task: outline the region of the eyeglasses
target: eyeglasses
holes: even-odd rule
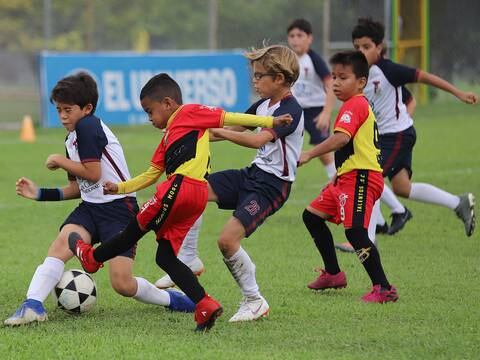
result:
[[[274,72],[267,72],[263,73],[259,72],[255,72],[253,75],[253,78],[256,80],[260,80],[265,76],[274,76],[278,73]]]

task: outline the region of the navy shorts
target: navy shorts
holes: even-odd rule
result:
[[[381,164],[383,171],[383,176],[387,177],[391,180],[395,175],[403,169],[406,169],[411,179],[412,173],[412,156],[413,150],[416,140],[416,132],[413,126],[412,126],[398,133],[390,133],[379,135],[379,141],[381,152]]]
[[[60,229],[65,225],[70,224],[82,225],[90,234],[92,238],[92,244],[100,242],[102,243],[108,240],[123,230],[126,226],[135,216],[138,212],[138,205],[135,197],[126,197],[122,199],[118,199],[108,203],[103,203],[99,204],[82,201],[65,220]],[[119,255],[131,258],[135,258],[136,246]]]
[[[304,115],[304,126],[306,130],[310,136],[310,145],[316,145],[322,142],[328,138],[330,134],[330,130],[328,127],[326,130],[322,131],[316,128],[316,124],[315,124],[314,120],[322,111],[324,107],[315,107],[303,109]]]
[[[218,202],[217,204],[220,209],[234,209],[233,216],[241,222],[245,229],[247,237],[253,233],[257,227],[261,225],[267,217],[274,213],[283,206],[289,195],[291,187],[291,183],[280,179],[274,175],[266,172],[262,170],[255,165],[238,170],[227,170],[214,173],[208,176],[208,182],[218,197]]]

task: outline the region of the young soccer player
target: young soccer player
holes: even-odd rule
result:
[[[209,330],[223,310],[220,304],[206,293],[189,267],[176,257],[186,234],[201,214],[206,206],[208,194],[206,178],[209,168],[209,128],[228,125],[262,126],[267,127],[291,123],[291,115],[284,115],[276,117],[227,113],[218,108],[196,104],[182,105],[182,97],[180,88],[176,82],[166,74],[159,74],[150,79],[142,89],[140,96],[141,104],[154,126],[160,129],[167,129],[152,158],[151,164],[146,172],[130,180],[115,183],[108,181],[104,184],[104,191],[109,194],[124,194],[144,188],[156,182],[162,173],[166,172],[167,179],[158,185],[155,195],[144,204],[136,218],[131,220],[125,229],[110,241],[102,244],[95,249],[79,237],[69,237],[69,248],[76,254],[85,270],[91,273],[97,271],[103,263],[135,245],[148,231],[153,230],[156,234],[158,244],[156,262],[188,296],[196,304],[195,319],[198,330]]]
[[[93,78],[85,73],[78,73],[60,80],[51,92],[51,100],[56,106],[62,125],[67,129],[68,133],[65,143],[67,156],[56,154],[51,155],[47,158],[46,165],[50,170],[64,169],[68,174],[69,184],[61,188],[40,188],[32,181],[24,177],[20,178],[16,184],[17,194],[26,198],[39,201],[56,201],[81,198],[82,202],[78,206],[66,219],[60,228],[60,232],[49,248],[47,256],[42,264],[36,269],[27,292],[27,298],[13,316],[5,320],[5,325],[12,326],[47,320],[47,316],[43,303],[63,275],[65,263],[73,256],[68,247],[67,238],[72,234],[80,234],[86,243],[104,242],[122,230],[138,210],[135,194],[103,195],[102,182],[108,179],[125,180],[131,178],[120,143],[107,126],[94,114],[98,98],[97,86]],[[194,304],[181,292],[160,290],[143,278],[132,276],[132,270],[135,254],[135,247],[130,247],[110,261],[110,281],[116,292],[127,297],[132,297],[140,302],[166,306],[173,310],[193,312]]]
[[[458,196],[449,193],[430,184],[412,182],[412,153],[416,139],[416,135],[412,119],[409,115],[403,102],[401,87],[408,83],[419,82],[427,84],[448,92],[467,104],[475,104],[479,101],[476,94],[462,91],[443,79],[427,72],[395,63],[381,56],[383,47],[384,27],[381,23],[368,19],[360,19],[352,32],[352,40],[355,48],[363,52],[370,66],[368,83],[365,89],[366,98],[373,104],[378,123],[379,137],[382,159],[383,175],[390,180],[394,193],[401,197],[446,207],[454,211],[459,218],[463,221],[466,235],[472,236],[475,226],[474,196],[471,192]],[[400,220],[408,219],[411,215],[407,208],[403,214],[397,214]]]
[[[315,145],[320,143],[328,138],[330,130],[330,119],[335,100],[335,97],[332,90],[332,81],[330,71],[324,61],[311,47],[313,41],[312,26],[306,19],[296,19],[287,27],[287,37],[289,47],[297,54],[300,68],[299,77],[292,88],[292,93],[302,107],[304,112],[305,130],[310,134],[310,144]],[[327,153],[318,157],[324,166],[329,179],[335,175],[336,171],[333,157],[333,153]]]
[[[269,305],[260,292],[255,275],[255,265],[247,253],[241,246],[242,239],[249,236],[271,215],[280,209],[286,201],[296,174],[298,161],[303,143],[303,118],[302,109],[291,93],[291,88],[299,74],[299,66],[295,52],[284,46],[274,45],[247,53],[246,57],[250,60],[253,70],[253,85],[261,99],[250,107],[247,113],[262,115],[274,115],[290,113],[294,121],[287,127],[271,129],[259,128],[255,134],[223,129],[211,130],[214,136],[228,140],[243,146],[258,149],[256,156],[250,166],[239,170],[226,170],[211,174],[208,179],[209,189],[209,201],[215,201],[219,208],[234,210],[232,216],[227,222],[221,232],[218,241],[225,263],[241,290],[243,299],[238,310],[228,321],[233,322],[254,320],[267,315],[269,311]]]
[[[300,166],[321,154],[335,150],[335,162],[337,169],[337,177],[323,189],[321,193],[305,210],[303,214],[304,223],[314,240],[324,262],[325,268],[317,279],[307,286],[312,289],[319,290],[345,287],[347,283],[345,273],[340,270],[331,233],[325,221],[344,224],[346,236],[371,279],[373,286],[372,291],[361,298],[366,302],[384,303],[398,300],[397,290],[388,281],[384,272],[376,246],[370,241],[367,230],[370,222],[372,208],[381,195],[384,186],[381,168],[378,159],[380,152],[377,143],[378,136],[375,118],[367,100],[362,94],[368,78],[368,64],[363,53],[356,51],[336,53],[331,59],[333,82],[333,90],[337,98],[344,102],[334,123],[334,134],[322,143],[309,150],[301,153]]]

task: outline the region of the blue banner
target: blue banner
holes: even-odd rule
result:
[[[136,124],[148,122],[147,116],[141,108],[139,97],[141,88],[153,75],[164,72],[173,77],[179,84],[182,90],[184,103],[196,103],[220,107],[228,111],[244,112],[248,107],[250,96],[250,85],[248,63],[240,52],[164,52],[142,54],[117,52],[109,53],[57,53],[45,52],[40,55],[41,90],[43,125],[47,127],[61,127],[54,105],[49,102],[50,93],[57,81],[66,76],[79,71],[87,71],[96,79],[99,91],[99,100],[95,114],[108,124]]]

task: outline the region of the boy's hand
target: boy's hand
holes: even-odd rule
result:
[[[458,94],[458,98],[462,101],[468,104],[477,104],[478,102],[478,96],[475,94],[471,92],[462,92]]]
[[[28,199],[36,200],[37,198],[38,192],[38,188],[34,182],[27,178],[23,177],[22,177],[16,181],[16,191],[17,195],[19,195]]]
[[[314,120],[317,129],[321,131],[325,131],[329,128],[330,122],[330,115],[326,114],[323,110]]]
[[[273,127],[283,126],[287,126],[291,124],[293,120],[292,116],[289,114],[285,114],[278,116],[274,117],[273,122]]]
[[[302,151],[302,152],[300,156],[300,160],[299,158],[298,165],[299,167],[309,162],[312,158],[310,155],[308,151]]]
[[[52,154],[50,155],[49,155],[45,163],[46,167],[50,170],[56,170],[59,168],[58,161],[58,160],[63,158],[65,157],[59,154]]]
[[[108,181],[103,184],[103,193],[106,195],[110,194],[111,195],[117,194],[118,192],[118,185],[109,181]]]

